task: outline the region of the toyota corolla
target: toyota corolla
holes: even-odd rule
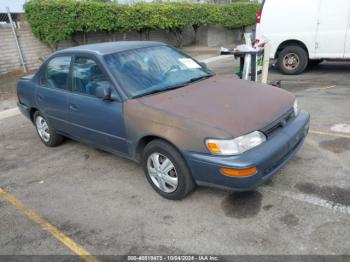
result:
[[[203,64],[178,50],[165,44],[156,42],[131,42],[123,41],[80,46],[58,51],[52,54],[34,75],[20,79],[18,86],[18,106],[23,114],[32,121],[42,142],[47,146],[53,147],[61,144],[65,137],[76,140],[135,161],[142,163],[147,179],[156,192],[169,199],[182,199],[198,185],[217,187],[228,190],[241,191],[252,190],[276,174],[295,154],[302,145],[309,128],[309,114],[301,110],[294,95],[280,88],[229,78],[217,76]]]

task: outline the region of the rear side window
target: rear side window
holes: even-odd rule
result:
[[[46,73],[41,82],[43,84],[51,88],[56,88],[61,89],[68,90],[68,82],[71,59],[71,57],[69,56],[64,56],[60,57],[56,57],[49,61],[46,68]]]
[[[110,84],[107,78],[99,67],[94,60],[84,57],[76,57],[73,66],[73,73],[72,71],[73,78],[73,82],[72,91],[75,92],[95,96],[95,91],[98,86],[103,85]]]

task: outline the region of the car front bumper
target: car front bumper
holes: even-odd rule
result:
[[[192,152],[184,152],[185,157],[190,168],[194,179],[198,185],[216,187],[229,190],[238,191],[245,191],[254,189],[276,174],[296,153],[301,147],[308,133],[309,128],[310,116],[307,112],[301,112],[296,118],[291,121],[284,127],[277,131],[263,144],[240,155],[234,156],[218,156],[207,154]],[[222,174],[219,170],[222,167],[236,169],[243,169],[257,167],[257,173],[247,177],[229,177]]]

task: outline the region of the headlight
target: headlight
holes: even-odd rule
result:
[[[208,149],[212,154],[219,155],[238,155],[259,145],[266,141],[266,137],[262,132],[256,131],[249,134],[242,136],[236,138],[231,140],[208,139],[205,141]]]
[[[301,108],[300,107],[297,99],[296,98],[293,105],[294,115],[297,116],[298,116],[299,112],[300,114]]]

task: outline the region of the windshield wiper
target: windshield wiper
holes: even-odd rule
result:
[[[192,82],[186,81],[187,82],[183,83],[168,87],[168,88],[157,89],[137,95],[136,95],[131,98],[136,98],[145,96],[157,93],[165,92],[171,90],[183,87],[187,85]]]
[[[167,89],[154,89],[156,90],[151,90],[151,91],[136,95],[131,98],[137,98],[153,94],[158,93],[159,93],[169,90]]]
[[[202,76],[198,77],[192,78],[186,83],[191,83],[202,80],[209,78],[215,75],[216,74],[210,74]]]
[[[192,78],[189,80],[185,82],[178,84],[165,88],[152,90],[148,92],[143,93],[138,95],[133,96],[132,98],[137,98],[153,94],[158,93],[164,92],[167,91],[172,90],[186,86],[194,82],[196,82],[214,76],[214,74],[209,74],[203,76]]]
[[[206,79],[214,75],[215,74],[210,74],[206,75],[198,77],[192,78],[189,80],[179,84],[177,84],[173,86],[171,86],[165,89],[164,91],[171,90],[186,86],[194,82],[195,82]]]

